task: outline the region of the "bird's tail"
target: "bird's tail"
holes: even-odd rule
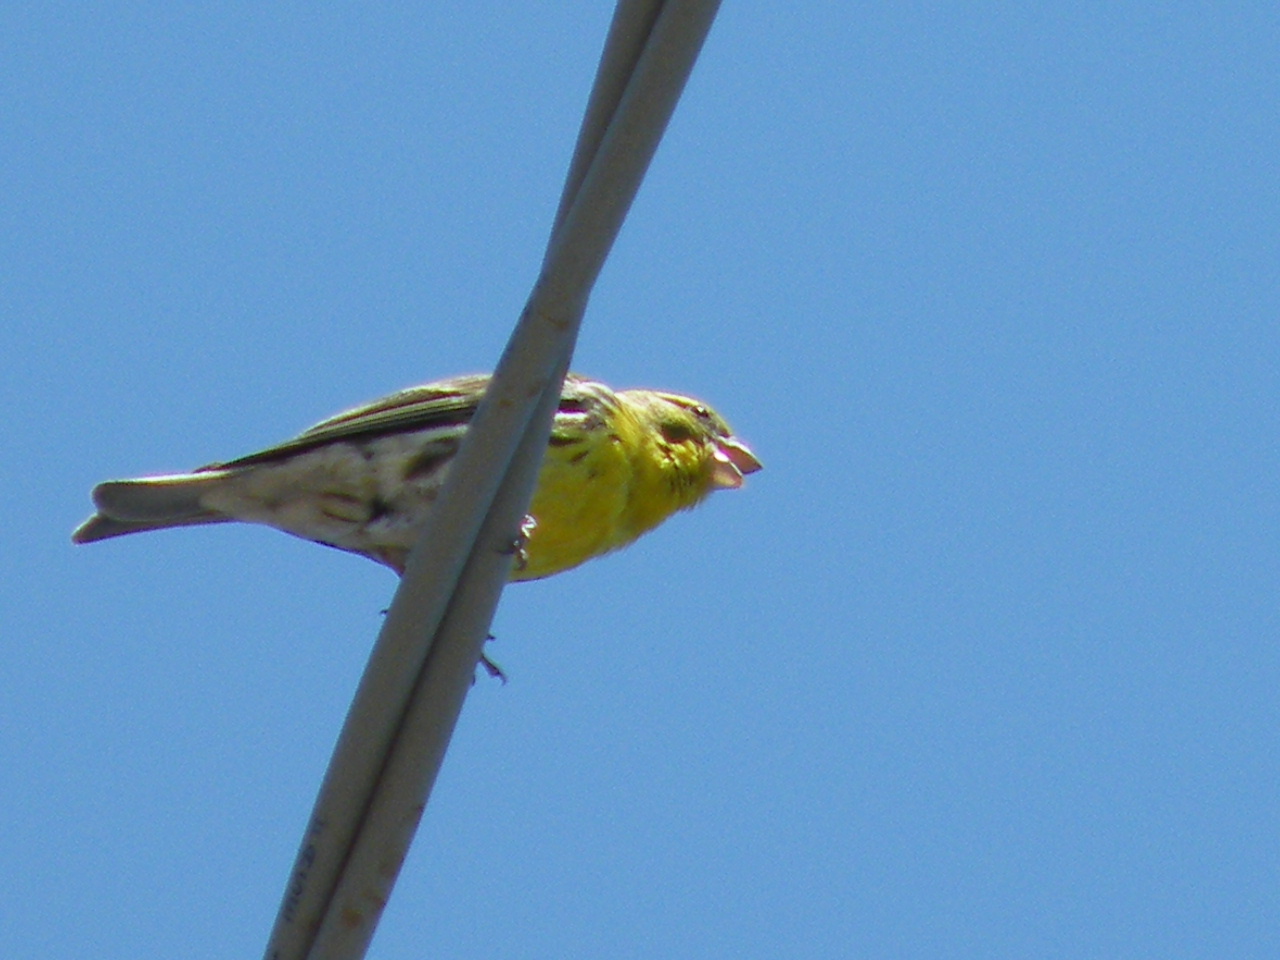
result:
[[[173,527],[225,522],[231,519],[203,506],[202,495],[226,476],[221,470],[206,472],[103,482],[94,488],[92,496],[98,512],[79,526],[72,534],[73,543],[86,543],[137,532]]]

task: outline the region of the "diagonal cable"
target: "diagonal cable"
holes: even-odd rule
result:
[[[712,21],[718,2],[621,0],[615,13],[541,273],[409,563],[360,683],[323,782],[267,948],[268,958],[357,958],[363,956],[406,853],[474,673],[485,635],[511,565],[510,543],[527,507],[587,298],[642,179]]]

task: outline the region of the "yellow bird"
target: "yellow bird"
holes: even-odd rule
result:
[[[85,543],[146,530],[234,521],[265,524],[303,538],[370,557],[400,573],[488,382],[486,375],[472,375],[416,386],[329,418],[291,440],[255,454],[181,474],[104,482],[92,491],[97,512],[73,533],[73,542]],[[554,574],[626,545],[673,514],[701,502],[712,490],[741,487],[744,476],[762,465],[713,410],[690,397],[648,390],[614,391],[601,382],[570,374],[566,379],[530,509],[523,559],[511,576],[524,581]]]

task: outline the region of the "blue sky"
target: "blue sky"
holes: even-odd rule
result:
[[[505,594],[490,650],[511,681],[476,683],[371,957],[1259,958],[1280,955],[1279,450],[1280,193],[1278,167],[1280,12],[1270,3],[811,4],[802,9],[728,2],[591,301],[574,367],[617,385],[673,388],[711,400],[765,460],[765,471],[615,556]],[[182,469],[262,448],[339,409],[412,383],[492,366],[533,281],[610,13],[602,4],[7,4],[0,12],[0,288],[4,419],[0,600],[0,956],[223,958],[260,955],[319,779],[395,581],[376,565],[258,528],[190,529],[73,549],[68,539],[99,479]]]

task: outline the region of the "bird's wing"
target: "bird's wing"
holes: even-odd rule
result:
[[[295,438],[272,447],[231,461],[203,466],[199,471],[227,469],[273,462],[335,442],[359,440],[387,434],[435,429],[460,432],[474,415],[489,379],[488,375],[474,375],[445,380],[408,388],[367,404],[342,412],[311,427]]]

